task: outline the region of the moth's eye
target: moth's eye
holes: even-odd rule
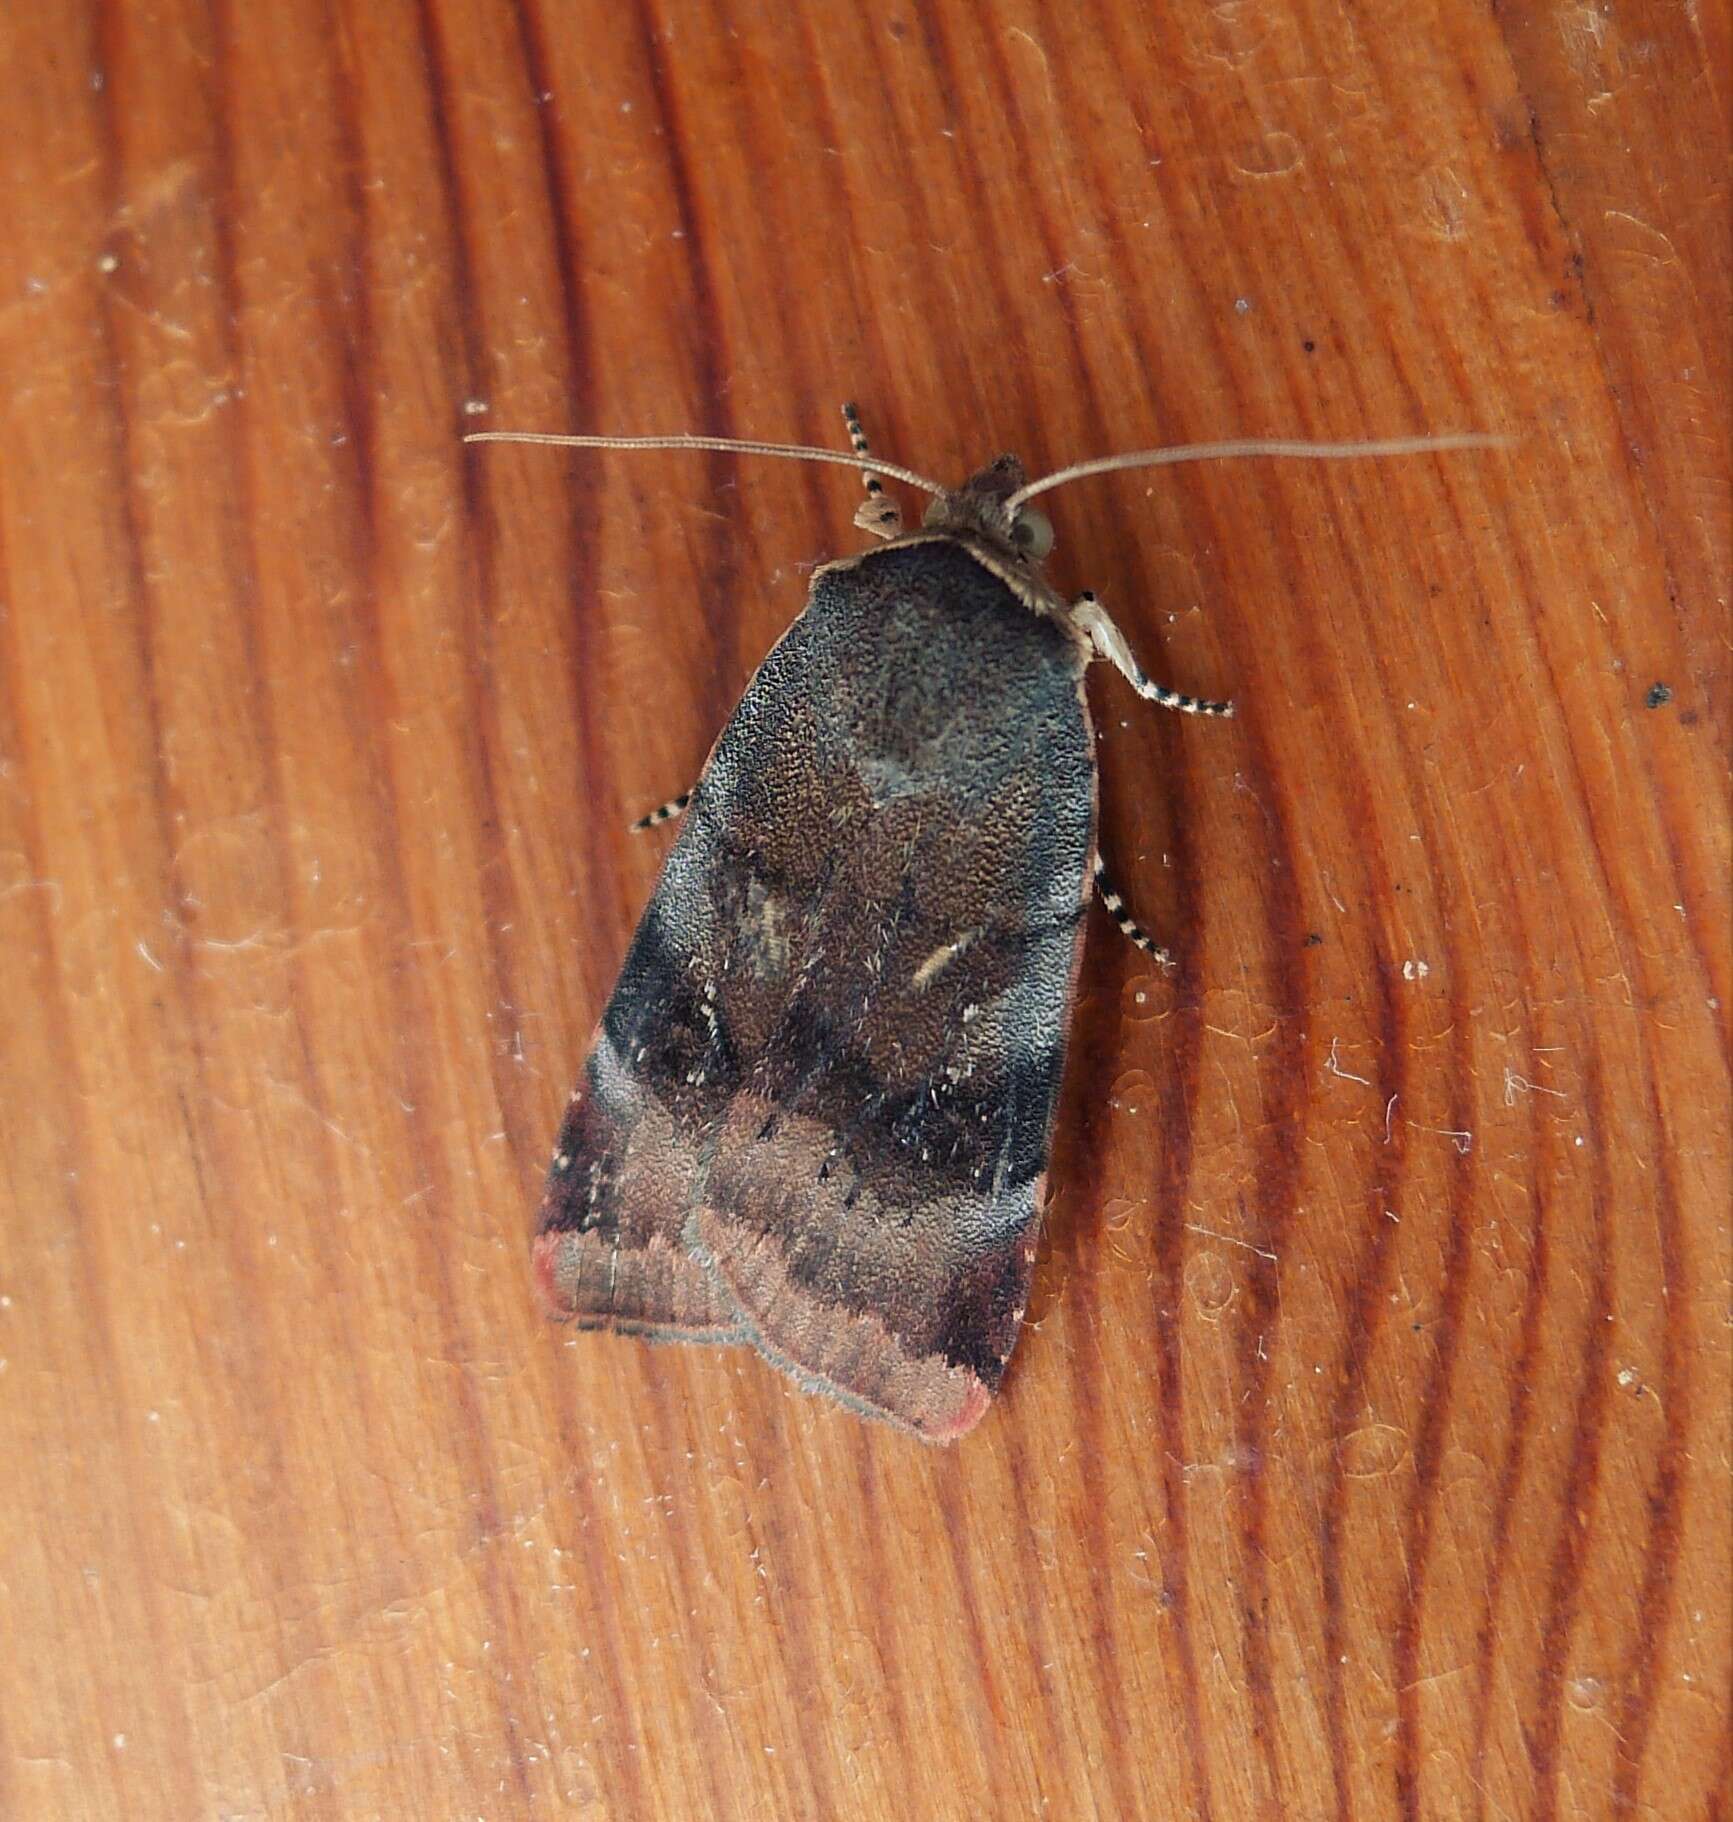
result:
[[[1019,550],[1032,558],[1041,559],[1051,552],[1055,540],[1050,522],[1038,511],[1020,512],[1012,526],[1012,538]]]

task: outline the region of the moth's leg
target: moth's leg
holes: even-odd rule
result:
[[[865,469],[862,476],[868,499],[858,509],[854,522],[860,528],[881,538],[890,539],[901,535],[903,528],[901,508],[886,492],[881,481],[870,469]],[[842,407],[853,450],[864,459],[870,456],[869,445],[859,420],[857,407],[851,402]]]
[[[1110,663],[1125,676],[1139,695],[1164,706],[1188,713],[1219,717],[1231,717],[1235,711],[1232,702],[1204,700],[1177,692],[1148,678],[1138,664],[1121,632],[1093,593],[1086,591],[1071,602],[1069,611],[1073,624],[1086,634],[1097,656]]]
[[[1152,939],[1130,914],[1111,882],[1098,851],[1093,862],[1094,883],[1106,909],[1124,935],[1165,969],[1173,969],[1174,963],[1171,953]]]
[[[642,832],[671,820],[682,813],[691,802],[693,790],[689,789],[678,796],[669,800],[630,824],[632,832]]]

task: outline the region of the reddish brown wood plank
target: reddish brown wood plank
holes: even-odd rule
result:
[[[88,3],[1,18],[0,932],[15,986],[0,1044],[0,1561],[0,1814],[103,1816],[465,1814],[1546,1818],[1720,1814],[1728,1772],[1730,1621],[1729,897],[1727,24],[1723,9],[1079,5],[765,8],[455,0],[241,8]],[[818,558],[857,545],[847,473],[704,458],[464,449],[466,427],[695,430],[837,443],[849,395],[885,454],[948,476],[1007,446],[1038,468],[1163,440],[1497,428],[1519,440],[1498,454],[1323,468],[1249,463],[1100,479],[1054,495],[1058,581],[1098,590],[1163,677],[1242,704],[1232,725],[1180,724],[1098,680],[1105,838],[1128,899],[1181,957],[1171,978],[1092,923],[1032,1320],[1001,1405],[958,1450],[938,1454],[806,1400],[750,1359],[563,1336],[533,1313],[525,1250],[546,1144],[663,849],[626,822],[686,783]]]

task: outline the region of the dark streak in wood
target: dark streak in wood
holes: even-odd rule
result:
[[[1381,1146],[1364,1202],[1371,1236],[1346,1302],[1341,1360],[1335,1371],[1336,1395],[1332,1402],[1328,1432],[1337,1448],[1324,1493],[1321,1547],[1326,1724],[1336,1816],[1343,1822],[1351,1822],[1354,1812],[1349,1774],[1351,1756],[1342,1665],[1347,1655],[1348,1634],[1342,1572],[1342,1537],[1348,1488],[1339,1451],[1363,1400],[1367,1365],[1384,1297],[1398,1227],[1390,1219],[1406,1164],[1406,1122],[1391,1125],[1389,1142]],[[1387,1108],[1398,1104],[1407,1091],[1406,1036],[1392,983],[1395,970],[1390,959],[1375,948],[1369,972],[1377,990],[1377,1102]]]
[[[962,1505],[956,1478],[942,1474],[938,1484],[937,1501],[951,1574],[957,1596],[958,1618],[969,1641],[971,1654],[980,1671],[982,1703],[970,1716],[972,1743],[981,1771],[986,1772],[994,1765],[996,1740],[1014,1722],[1003,1698],[999,1669],[984,1619],[966,1544],[969,1517]]]
[[[1616,1735],[1619,1751],[1613,1792],[1614,1816],[1632,1816],[1641,1800],[1641,1777],[1662,1683],[1663,1648],[1672,1616],[1684,1521],[1682,1480],[1694,1415],[1694,1391],[1686,1363],[1693,1338],[1683,1212],[1673,1145],[1652,1057],[1648,1057],[1649,1124],[1655,1136],[1656,1222],[1661,1268],[1661,1407],[1664,1437],[1648,1499],[1649,1534],[1645,1543],[1635,1636],[1626,1669]]]
[[[86,1448],[125,1464],[128,1474],[143,1472],[138,1426],[125,1420],[128,1376],[112,1318],[114,1299],[94,1233],[96,1223],[78,1189],[78,1165],[89,1149],[88,1098],[73,1096],[71,1115],[52,1143],[69,1244],[65,1250],[105,1391],[102,1431],[86,1440]],[[25,725],[19,686],[25,672],[16,643],[14,615],[0,611],[0,679],[8,712],[4,738]],[[79,1082],[77,1039],[65,1016],[62,997],[45,995],[44,1045],[61,1080]],[[183,1734],[177,1734],[165,1774],[174,1791],[173,1800],[191,1813],[197,1802],[197,1771]],[[136,1597],[148,1636],[161,1637],[169,1621],[165,1591],[154,1578],[140,1575],[125,1592]],[[51,974],[67,979],[67,962],[59,953],[56,925],[42,893],[30,894],[42,960]],[[18,830],[33,878],[44,878],[42,830],[28,794],[14,799]],[[153,1560],[157,1544],[146,1513],[129,1501],[123,1514],[127,1541],[140,1563]],[[136,540],[129,539],[129,618],[136,629],[145,620],[148,610]],[[117,474],[127,474],[123,411],[108,431]],[[171,1694],[173,1718],[184,1728],[192,1723],[183,1691]],[[118,172],[118,159],[110,130],[101,132],[107,172]],[[4,522],[0,522],[0,584],[7,580],[9,571]],[[108,1674],[92,1679],[104,1695],[110,1691]],[[18,1767],[17,1759],[8,1758],[0,1778]],[[112,325],[103,319],[105,340],[112,336]],[[108,372],[116,371],[110,340]],[[140,673],[148,676],[148,661],[139,661]],[[153,806],[161,804],[161,794],[152,792]]]
[[[1269,1650],[1268,1437],[1266,1427],[1274,1348],[1269,1345],[1281,1326],[1279,1263],[1297,1212],[1300,1177],[1299,1136],[1310,1098],[1308,1056],[1312,1013],[1302,937],[1308,923],[1298,890],[1294,841],[1282,806],[1264,799],[1255,783],[1250,790],[1261,813],[1269,873],[1263,895],[1265,938],[1277,1026],[1268,1062],[1267,1111],[1255,1166],[1255,1207],[1243,1231],[1255,1244],[1244,1313],[1235,1332],[1243,1390],[1234,1415],[1243,1484],[1240,1526],[1246,1587],[1241,1601],[1247,1684],[1264,1778],[1260,1807],[1267,1816],[1279,1815],[1285,1781],[1277,1751],[1280,1739]],[[1259,720],[1248,715],[1240,725],[1252,780],[1270,779],[1273,769]]]
[[[678,101],[675,71],[654,22],[649,0],[635,0],[643,60],[658,116],[664,124],[671,183],[684,244],[690,251],[692,307],[685,320],[703,417],[698,429],[707,435],[726,437],[738,434],[727,409],[726,351],[717,328],[720,316],[709,245],[709,227],[701,211],[690,151]],[[738,523],[715,526],[707,541],[704,623],[710,638],[710,739],[719,734],[733,708],[738,691],[729,684],[741,671],[741,654],[729,640],[739,627],[737,600],[742,532]],[[724,490],[736,470],[737,458],[714,453],[705,458],[712,495]]]
[[[1475,1216],[1476,1159],[1459,1149],[1450,1169],[1449,1233],[1442,1276],[1442,1308],[1433,1329],[1434,1349],[1422,1398],[1414,1448],[1415,1484],[1409,1506],[1405,1553],[1408,1566],[1408,1594],[1397,1623],[1393,1654],[1398,1706],[1395,1773],[1397,1803],[1407,1822],[1419,1822],[1423,1812],[1421,1781],[1420,1651],[1446,1427],[1454,1409],[1455,1374],[1469,1284]],[[1463,986],[1462,958],[1448,938],[1445,971],[1450,984],[1453,1018],[1452,1075],[1456,1093],[1448,1118],[1452,1131],[1471,1130],[1469,1019]],[[1444,928],[1455,927],[1446,907]]]
[[[1500,1634],[1499,1617],[1510,1561],[1517,1498],[1527,1462],[1535,1376],[1542,1339],[1549,1256],[1547,1195],[1537,1174],[1528,1181],[1528,1196],[1533,1218],[1518,1347],[1512,1366],[1513,1393],[1509,1437],[1499,1475],[1483,1608],[1475,1640],[1476,1689],[1469,1777],[1476,1794],[1475,1822],[1484,1822],[1487,1800],[1486,1762]],[[1538,1123],[1538,1113],[1531,1113],[1531,1128]]]
[[[329,80],[336,95],[334,118],[345,164],[353,297],[326,328],[345,412],[348,483],[359,506],[351,517],[357,537],[352,566],[362,588],[356,627],[369,658],[344,694],[353,749],[367,760],[359,769],[372,847],[394,914],[394,947],[407,948],[416,930],[387,735],[395,707],[386,684],[390,669],[380,630],[378,496],[372,480],[378,439],[373,393],[364,380],[375,368],[372,255],[361,183],[362,154],[354,91],[341,62],[332,55]],[[470,1483],[478,1490],[477,1535],[486,1603],[502,1637],[522,1631],[512,1585],[489,1546],[506,1530],[494,1460],[484,1443],[485,1419],[466,1375],[458,1381],[457,1398],[466,1418],[457,1439],[470,1464]],[[437,1025],[422,982],[411,970],[404,980],[403,1003],[411,1030],[399,1047],[402,1079],[409,1089],[404,1117],[414,1155],[427,1160],[442,1206],[450,1206],[454,1194],[427,1113],[436,1092],[430,1060],[437,1053]],[[517,1800],[527,1809],[532,1800],[522,1728],[506,1690],[496,1687],[493,1696]],[[439,1317],[449,1351],[463,1350],[462,1297],[441,1257]],[[307,1080],[328,1127],[331,1121],[312,1056],[306,1055]],[[496,945],[489,946],[496,981],[505,966]],[[326,11],[327,44],[337,42],[336,23]],[[483,756],[484,798],[492,800]],[[484,756],[485,741],[476,739],[471,751]],[[342,1282],[340,1272],[328,1271],[333,1288]],[[333,1289],[333,1301],[341,1308],[341,1290]]]
[[[1589,1300],[1580,1352],[1580,1379],[1541,1631],[1541,1664],[1536,1690],[1523,1722],[1523,1737],[1535,1778],[1539,1822],[1554,1822],[1558,1812],[1561,1766],[1558,1749],[1565,1696],[1564,1684],[1590,1542],[1589,1513],[1599,1472],[1608,1393],[1607,1361],[1613,1282],[1611,1193],[1605,1156],[1597,1150],[1593,1157],[1592,1209],[1594,1249],[1590,1262]],[[1600,1058],[1591,1050],[1583,1065],[1585,1110],[1592,1130],[1602,1130],[1606,1111]]]
[[[498,524],[482,493],[474,450],[459,456],[465,527],[473,557],[463,607],[469,643],[482,660],[467,680],[461,728],[482,832],[501,832],[502,823],[492,750],[500,744],[495,702],[480,673],[491,670],[490,605],[498,599]],[[437,156],[438,188],[444,204],[452,253],[452,279],[464,372],[455,376],[460,400],[473,397],[484,369],[485,330],[473,275],[476,257],[453,125],[449,61],[434,0],[411,0],[416,12],[421,68],[427,84],[428,115]],[[486,937],[492,1004],[518,1004],[498,932],[516,925],[519,911],[512,882],[503,865],[482,867],[478,881],[487,910]],[[496,1057],[493,1078],[496,1106],[520,1150],[528,1142],[513,1085]],[[572,590],[574,601],[589,580],[582,553],[587,549],[581,519],[572,543],[576,559]],[[580,745],[590,724],[582,712],[582,666],[574,672],[571,688]],[[600,761],[585,747],[586,779],[600,774]],[[584,369],[575,349],[568,349],[571,372],[580,385]],[[573,637],[581,641],[584,616],[579,612]],[[600,1004],[604,988],[597,982],[596,1003]]]
[[[1198,1822],[1211,1822],[1214,1815],[1208,1735],[1203,1718],[1191,1608],[1189,1508],[1181,1453],[1187,1433],[1181,1353],[1185,1259],[1185,1190],[1190,1179],[1196,1104],[1200,1089],[1202,1013],[1196,986],[1202,951],[1188,825],[1179,820],[1172,837],[1181,886],[1175,955],[1183,988],[1166,1077],[1161,1088],[1162,1153],[1157,1183],[1154,1244],[1156,1292],[1153,1302],[1158,1393],[1162,1422],[1162,1479],[1167,1535],[1160,1550],[1163,1603],[1173,1622],[1173,1654],[1181,1695],[1192,1810]]]

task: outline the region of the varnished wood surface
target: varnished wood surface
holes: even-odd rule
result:
[[[1725,1818],[1729,1774],[1728,21],[1720,5],[733,4],[69,2],[0,13],[0,929],[9,991],[0,1042],[0,1812],[9,1817],[968,1817]],[[848,473],[714,458],[463,449],[465,427],[685,430],[835,442],[851,395],[884,453],[949,477],[1006,446],[1037,468],[1164,440],[1493,428],[1519,439],[1504,453],[1327,468],[1247,463],[1085,482],[1053,497],[1059,581],[1102,594],[1154,671],[1242,706],[1232,725],[1181,724],[1098,677],[1106,846],[1129,899],[1181,957],[1162,978],[1093,914],[1032,1318],[1001,1404],[958,1450],[938,1453],[806,1399],[750,1358],[565,1336],[533,1311],[525,1250],[547,1144],[662,850],[625,823],[684,784],[820,558],[857,545]]]

